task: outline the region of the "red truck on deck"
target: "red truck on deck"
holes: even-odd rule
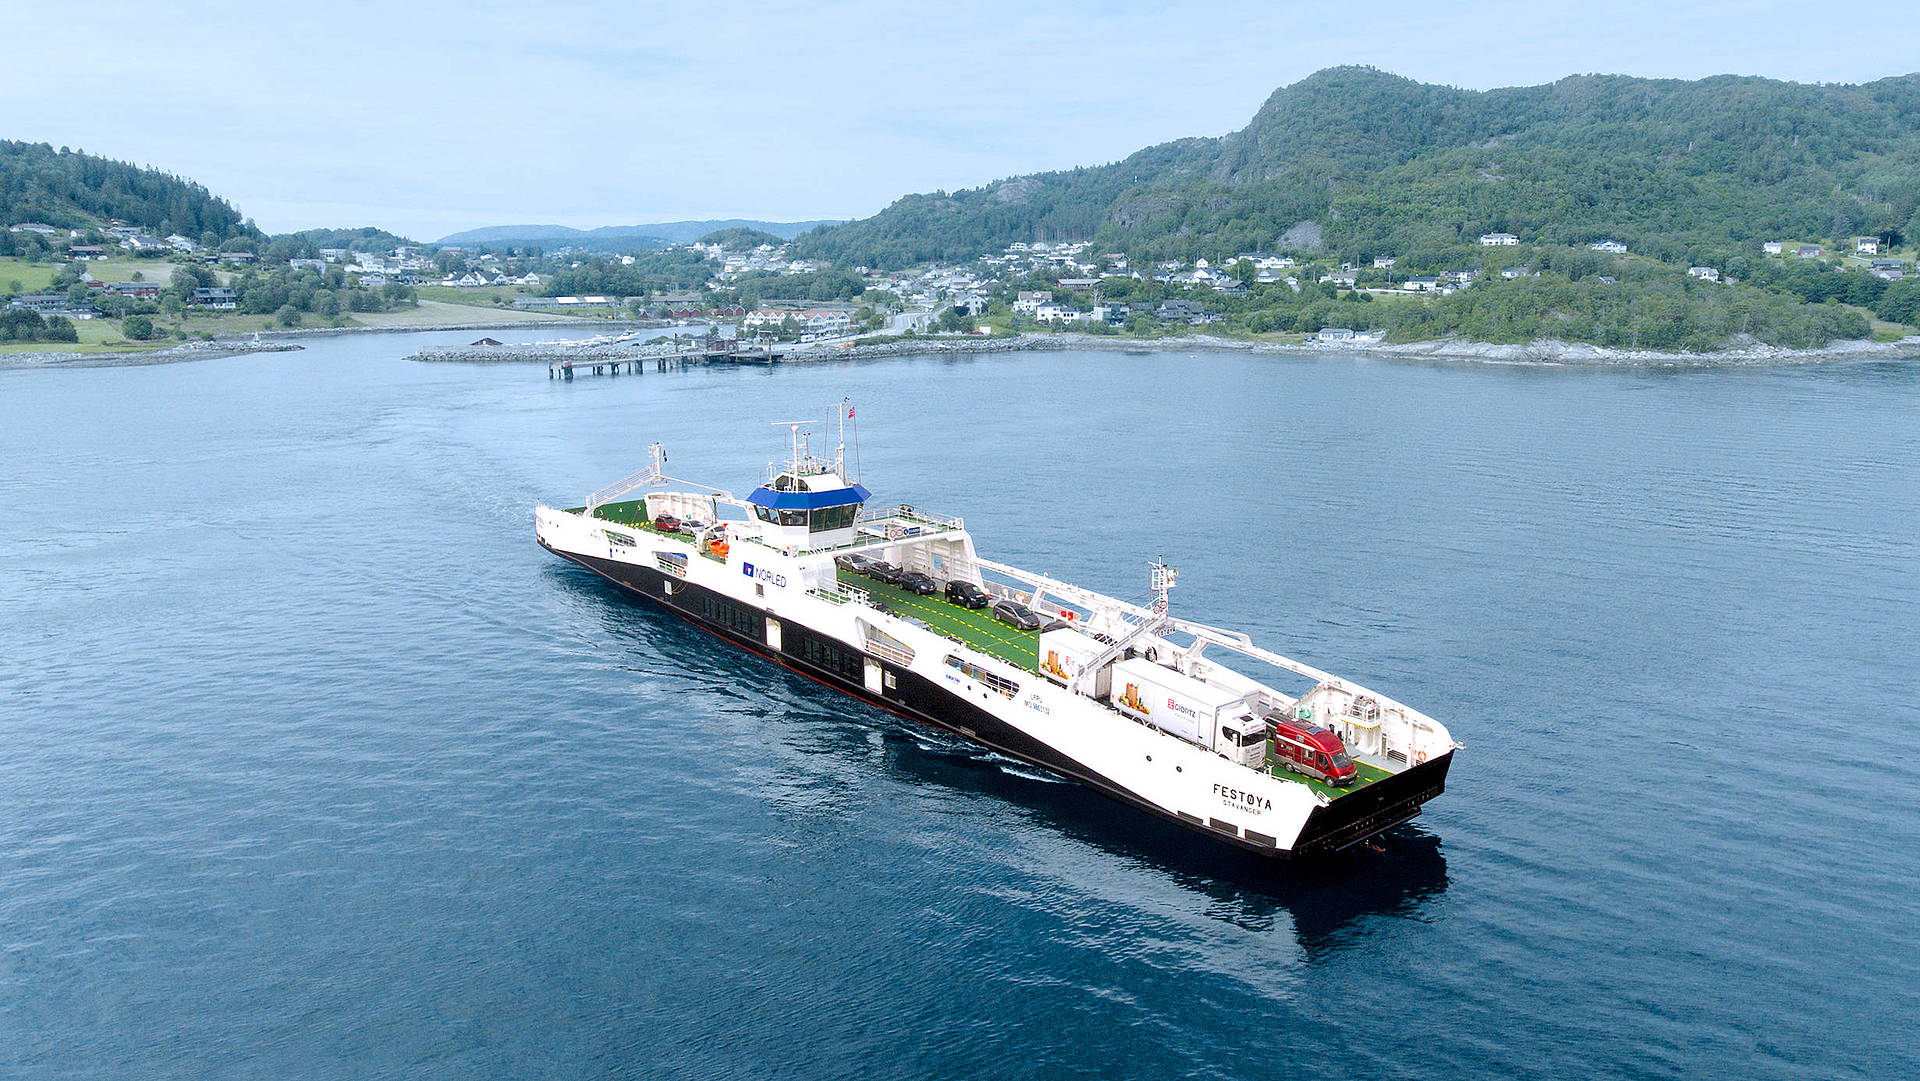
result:
[[[1275,758],[1290,770],[1341,787],[1353,784],[1358,778],[1358,767],[1349,757],[1343,742],[1339,736],[1327,729],[1309,722],[1281,715],[1270,715],[1269,719]]]

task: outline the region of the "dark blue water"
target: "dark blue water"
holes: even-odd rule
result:
[[[316,341],[307,351],[156,368],[0,374],[0,1076],[32,1078],[1168,1077],[1912,1077],[1920,1015],[1920,676],[1920,365],[1900,364],[1706,371],[1576,371],[1214,356],[1026,355],[548,382],[540,368],[418,365],[400,360],[432,335]],[[1184,570],[1175,606],[1376,686],[1442,718],[1465,743],[1445,798],[1374,852],[1311,868],[1265,865],[909,726],[666,621],[533,544],[533,503],[570,501],[643,465],[648,442],[666,442],[674,471],[745,489],[779,449],[774,421],[821,415],[844,394],[858,400],[865,479],[877,496],[965,515],[989,555],[1127,596],[1145,592],[1145,558],[1161,554]]]

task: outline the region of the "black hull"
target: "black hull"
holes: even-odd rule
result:
[[[1419,766],[1313,812],[1292,851],[1260,844],[1164,809],[1093,772],[940,685],[882,660],[886,689],[879,695],[868,690],[863,681],[807,659],[800,644],[809,628],[783,619],[783,649],[774,652],[766,643],[764,613],[753,610],[759,621],[757,637],[745,634],[732,620],[709,618],[716,601],[745,609],[741,602],[651,568],[558,550],[541,541],[542,546],[727,642],[869,704],[932,726],[1004,755],[1066,777],[1112,799],[1244,851],[1271,858],[1339,850],[1418,815],[1420,803],[1440,793],[1451,754]],[[1357,801],[1353,814],[1344,812],[1349,801]],[[664,589],[670,581],[676,589],[670,596]],[[1365,799],[1381,789],[1381,797]],[[1418,774],[1423,779],[1404,785]]]

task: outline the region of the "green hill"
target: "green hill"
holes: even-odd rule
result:
[[[1549,85],[1478,92],[1423,84],[1367,68],[1327,69],[1274,93],[1245,129],[1219,138],[1183,140],[1151,147],[1110,165],[1009,179],[968,191],[906,196],[871,218],[808,233],[795,242],[800,256],[893,269],[926,260],[962,260],[1020,241],[1082,239],[1140,258],[1186,258],[1278,249],[1359,259],[1383,253],[1431,265],[1488,231],[1512,232],[1535,244],[1580,244],[1609,237],[1669,263],[1707,263],[1753,249],[1761,238],[1842,238],[1856,234],[1920,234],[1920,74],[1855,86],[1807,85],[1732,75],[1689,81],[1577,75]]]
[[[97,227],[110,219],[121,219],[161,236],[177,233],[199,240],[210,234],[221,240],[260,234],[236,209],[198,184],[157,170],[46,145],[0,140],[0,225],[31,221],[67,228]]]

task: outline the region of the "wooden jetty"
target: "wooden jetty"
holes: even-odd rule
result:
[[[643,374],[650,361],[658,373],[694,364],[764,364],[770,366],[786,358],[786,350],[769,346],[743,345],[738,338],[724,338],[710,331],[707,335],[682,341],[677,339],[663,347],[648,347],[642,354],[626,357],[585,357],[548,361],[549,378],[570,381],[578,374],[606,375]]]

